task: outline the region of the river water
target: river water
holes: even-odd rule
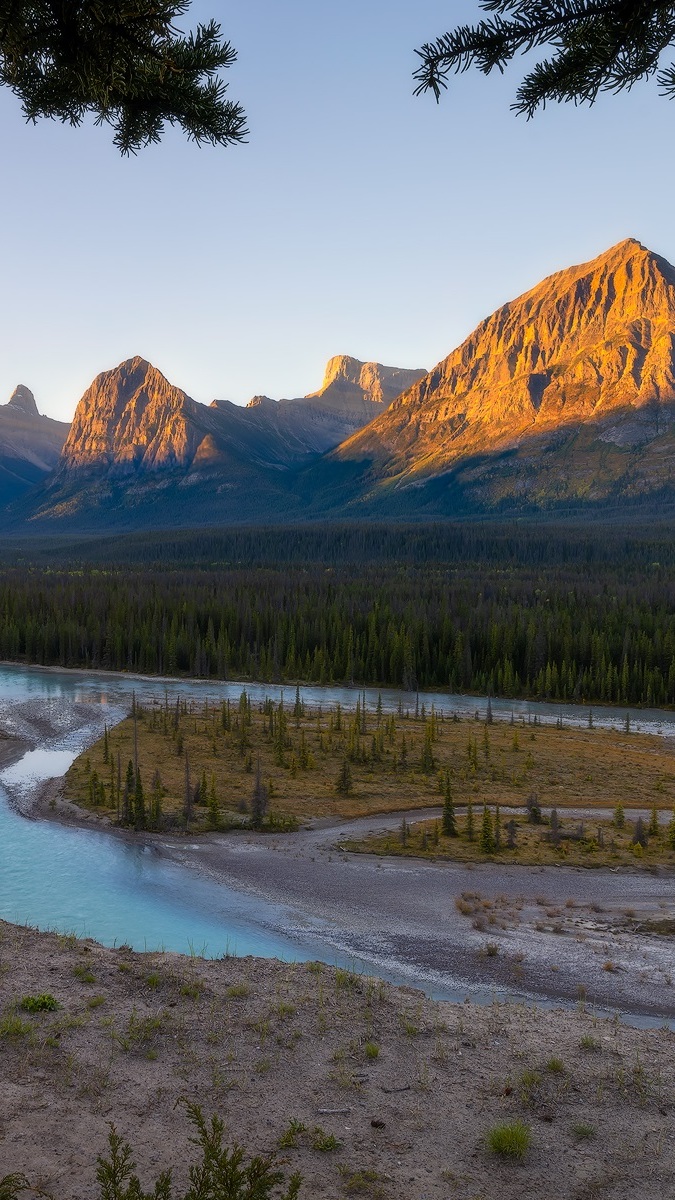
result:
[[[76,755],[129,710],[133,692],[142,702],[174,700],[179,696],[197,701],[238,698],[244,686],[254,701],[280,698],[283,690],[272,685],[163,680],[107,674],[70,673],[8,665],[0,667],[0,728],[29,742],[34,748],[0,772],[0,917],[15,923],[91,937],[108,946],[126,944],[136,949],[162,949],[215,957],[231,953],[299,960],[316,959],[369,969],[373,964],[342,959],[314,921],[299,931],[297,917],[249,892],[211,881],[188,868],[168,861],[152,847],[129,842],[100,830],[75,828],[22,817],[15,808],[47,779],[62,776]],[[588,724],[588,711],[565,706],[492,700],[495,719],[537,719],[550,724],[562,716],[564,724]],[[332,687],[303,687],[300,695],[309,706],[355,705],[358,690]],[[425,693],[418,702],[445,712],[485,713],[485,699]],[[675,736],[675,714],[657,710],[630,710],[631,728]],[[380,695],[384,710],[415,709],[417,696],[385,689]],[[593,725],[624,727],[625,710],[593,708]],[[374,709],[380,692],[366,688],[366,703]],[[401,978],[375,966],[372,972],[400,982]],[[292,704],[295,689],[286,687],[282,694]]]

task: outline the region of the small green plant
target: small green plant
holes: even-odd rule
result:
[[[380,1053],[380,1048],[378,1044],[369,1040],[364,1046],[364,1051],[366,1058],[373,1060],[378,1058]]]
[[[278,1143],[279,1148],[283,1149],[290,1148],[297,1148],[299,1136],[306,1131],[306,1126],[300,1121],[292,1117],[288,1126],[279,1138]]]
[[[593,1139],[596,1135],[595,1127],[589,1124],[579,1122],[572,1125],[572,1133],[578,1140],[588,1140]]]
[[[540,1074],[536,1071],[527,1068],[520,1076],[518,1082],[518,1087],[520,1096],[522,1103],[528,1105],[532,1103],[537,1089],[542,1082]]]
[[[48,993],[43,993],[36,995],[27,995],[23,997],[20,1003],[20,1008],[25,1011],[30,1013],[34,1013],[46,1011],[55,1011],[59,1008],[59,1004],[53,995]]]
[[[146,982],[147,986],[153,989],[160,987],[161,983],[161,975],[157,972],[150,972],[146,978]]]
[[[565,1067],[563,1061],[558,1057],[553,1056],[546,1064],[546,1069],[550,1072],[560,1074],[565,1072]]]
[[[587,1052],[600,1052],[600,1044],[592,1035],[587,1034],[582,1036],[579,1043],[581,1049]]]
[[[278,1190],[285,1184],[284,1173],[279,1170],[274,1156],[256,1156],[246,1162],[244,1149],[234,1143],[231,1149],[223,1145],[224,1123],[214,1115],[208,1124],[198,1105],[188,1105],[188,1115],[197,1132],[193,1142],[201,1151],[201,1160],[189,1169],[190,1185],[181,1200],[297,1200],[303,1177],[294,1173],[283,1193]],[[171,1200],[171,1171],[163,1171],[156,1180],[153,1191],[145,1193],[135,1172],[131,1147],[110,1127],[108,1157],[99,1157],[96,1175],[100,1188],[101,1200],[158,1200]],[[3,1196],[0,1191],[0,1200],[14,1200],[12,1193]]]
[[[226,989],[226,996],[231,999],[244,998],[248,996],[250,990],[248,985],[242,982],[242,983],[232,985]]]
[[[340,1143],[333,1134],[326,1133],[322,1128],[317,1126],[312,1131],[312,1149],[322,1152],[331,1152],[339,1149]]]
[[[78,965],[73,968],[73,975],[83,983],[89,985],[90,985],[96,982],[96,978],[93,972],[86,965]]]
[[[30,1035],[32,1031],[29,1023],[22,1020],[16,1013],[11,1012],[6,1014],[0,1022],[0,1039],[6,1039],[11,1041],[15,1041]]]
[[[337,990],[357,989],[359,985],[359,976],[354,972],[344,968],[336,968],[335,975],[335,982]]]
[[[524,1157],[531,1144],[531,1132],[529,1126],[520,1121],[497,1124],[486,1135],[487,1146],[490,1151],[504,1157],[520,1159]]]
[[[101,995],[94,995],[87,1000],[87,1009],[93,1009],[97,1008],[101,1006],[105,1003],[105,996]]]
[[[0,1200],[18,1200],[19,1193],[29,1189],[30,1186],[24,1174],[16,1174],[7,1175],[0,1179]]]
[[[344,1164],[338,1164],[338,1171],[342,1178],[344,1191],[349,1194],[358,1194],[365,1195],[375,1198],[384,1198],[386,1194],[381,1185],[383,1178],[374,1169],[364,1168],[354,1171]]]

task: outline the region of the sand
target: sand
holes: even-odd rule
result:
[[[326,967],[250,959],[200,960],[165,954],[139,954],[2,924],[0,928],[0,1172],[25,1171],[33,1185],[68,1200],[94,1197],[96,1156],[105,1149],[109,1121],[132,1143],[145,1188],[163,1166],[173,1166],[177,1182],[185,1180],[190,1130],[182,1098],[223,1116],[228,1137],[257,1153],[278,1152],[284,1171],[304,1174],[303,1198],[373,1195],[388,1200],[520,1200],[527,1195],[542,1200],[661,1200],[675,1192],[675,1147],[673,1143],[675,1035],[663,1030],[641,1031],[579,1011],[550,1013],[527,1006],[434,1003],[411,989],[397,989]],[[531,1129],[531,1147],[522,1161],[502,1160],[486,1149],[485,1135],[497,1122],[523,1120]],[[23,995],[51,992],[60,1004],[58,1011],[27,1015],[18,1006]],[[305,1126],[294,1147],[278,1148],[292,1118]]]

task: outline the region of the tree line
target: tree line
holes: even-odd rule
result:
[[[200,560],[198,545],[193,566],[174,553],[188,546],[179,540],[161,562],[124,561],[124,550],[105,567],[87,561],[82,547],[66,566],[39,560],[7,563],[0,578],[0,658],[31,663],[201,677],[348,683],[546,698],[565,701],[666,705],[675,704],[675,594],[672,541],[587,534],[577,542],[568,532],[512,532],[400,529],[388,531],[386,544],[370,556],[379,533],[374,529],[345,532],[334,542],[329,531],[239,531],[232,546],[237,558]]]

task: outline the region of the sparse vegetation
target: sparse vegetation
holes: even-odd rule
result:
[[[502,1157],[520,1159],[524,1157],[531,1144],[531,1134],[530,1127],[521,1121],[500,1123],[487,1132],[486,1139],[487,1145],[490,1151]]]
[[[359,696],[354,710],[295,708],[269,700],[254,705],[245,691],[237,703],[197,704],[183,701],[140,707],[79,758],[66,776],[65,793],[69,798],[114,821],[136,828],[161,828],[170,831],[248,827],[284,831],[308,816],[349,816],[439,805],[440,818],[400,827],[399,836],[386,835],[355,848],[378,852],[526,862],[562,861],[595,865],[635,860],[639,844],[645,863],[675,860],[675,849],[667,835],[647,836],[645,823],[617,822],[617,809],[634,804],[634,792],[659,786],[657,806],[672,808],[675,794],[667,753],[660,738],[594,728],[576,729],[521,725],[531,736],[527,757],[513,743],[518,729],[497,720],[476,729],[476,723],[433,709],[388,714],[369,708]],[[597,808],[601,818],[591,823],[569,818],[564,811],[572,805]],[[518,815],[501,816],[503,805],[520,809]],[[431,771],[425,747],[431,747],[435,767]],[[654,801],[644,815],[654,825]],[[541,808],[548,803],[552,808],[550,819]]]
[[[41,993],[34,996],[24,996],[20,1003],[20,1008],[29,1013],[48,1012],[57,1010],[59,1006],[55,997],[49,993]]]

